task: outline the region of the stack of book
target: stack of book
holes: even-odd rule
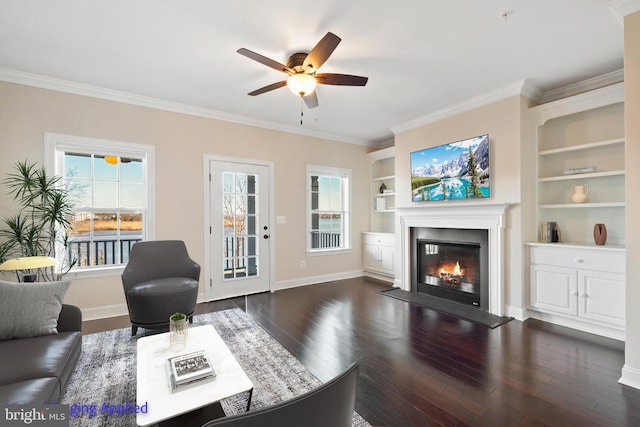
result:
[[[560,241],[560,233],[559,228],[556,222],[546,221],[541,222],[540,239],[541,243],[556,243]]]
[[[580,167],[568,168],[564,169],[564,174],[566,175],[577,174],[590,173],[597,172],[597,167],[595,166],[582,166],[584,167]]]
[[[206,380],[215,378],[216,374],[207,356],[204,351],[197,351],[195,352],[170,358],[169,361],[169,366],[172,390],[197,383]]]

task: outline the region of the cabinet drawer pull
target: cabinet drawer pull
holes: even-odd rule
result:
[[[577,263],[584,263],[584,260],[579,258],[576,258],[574,261]]]

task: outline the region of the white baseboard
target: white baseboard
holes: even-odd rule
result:
[[[82,320],[85,321],[101,319],[122,316],[128,316],[128,310],[126,304],[118,304],[116,305],[112,305],[96,307],[84,308],[81,309],[82,315]]]
[[[628,366],[629,365],[625,364],[622,369],[622,376],[618,382],[622,384],[636,389],[640,389],[640,369]]]
[[[528,312],[528,317],[539,320],[590,333],[625,342],[626,336],[625,331],[612,326],[610,327],[598,324],[593,324],[585,321],[537,311],[529,309]]]
[[[379,280],[383,281],[388,282],[392,285],[395,281],[394,277],[386,275],[375,273],[377,272],[365,271],[364,270],[364,274],[366,277],[370,277]]]
[[[85,308],[81,309],[83,321],[95,320],[114,317],[123,316],[128,316],[128,309],[126,303],[124,304],[119,304],[104,306]],[[198,293],[197,303],[205,301],[204,293]]]
[[[326,275],[317,276],[313,276],[277,282],[270,288],[272,292],[296,287],[322,283],[358,277],[364,276],[363,270],[356,270],[354,271],[344,272]]]
[[[508,317],[512,317],[517,320],[522,321],[526,320],[528,316],[527,312],[524,308],[507,305],[505,310],[507,318]]]

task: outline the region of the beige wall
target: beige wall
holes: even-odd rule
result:
[[[422,206],[428,209],[429,203],[476,203],[474,202],[434,202],[412,203],[410,195],[410,153],[414,151],[488,133],[490,137],[491,182],[491,197],[488,203],[508,203],[513,204],[508,211],[505,237],[506,249],[506,287],[505,298],[508,315],[521,317],[524,300],[523,287],[523,249],[521,214],[521,172],[520,168],[522,119],[526,113],[527,101],[518,95],[397,134],[395,139],[396,173],[396,207],[403,208]]]
[[[640,156],[640,11],[626,17],[624,23],[625,92],[626,184],[626,249],[627,253],[626,272],[627,281],[626,308],[627,319],[626,325],[625,367],[623,371],[623,381],[640,389],[640,309],[640,284],[638,279],[640,275],[640,241],[638,237],[640,233],[640,201],[638,187],[640,180],[640,170],[637,163]]]
[[[27,159],[43,163],[43,133],[50,132],[154,145],[156,152],[156,239],[181,239],[185,241],[192,257],[204,267],[204,199],[203,158],[207,155],[230,156],[274,162],[275,216],[286,216],[286,224],[277,224],[272,236],[275,240],[275,281],[289,286],[307,282],[309,277],[322,278],[332,274],[348,274],[362,270],[361,232],[369,227],[369,173],[365,147],[176,113],[8,83],[0,82],[0,176],[4,178],[16,161]],[[353,249],[352,254],[306,257],[305,252],[305,186],[306,163],[353,169]],[[119,276],[74,280],[65,300],[83,308],[125,304]],[[12,214],[15,207],[2,189],[0,196],[0,217]],[[300,269],[301,260],[306,260],[306,269]]]

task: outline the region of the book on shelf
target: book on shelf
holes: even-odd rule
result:
[[[575,174],[590,173],[597,172],[597,167],[595,166],[582,166],[584,167],[580,167],[568,168],[564,169],[564,174],[567,175]]]
[[[548,221],[541,222],[540,239],[541,243],[556,243],[560,241],[560,231],[558,226],[556,222]]]
[[[170,358],[168,358],[171,382],[171,386],[173,390],[202,381],[215,378],[216,374],[204,350],[194,352]]]

